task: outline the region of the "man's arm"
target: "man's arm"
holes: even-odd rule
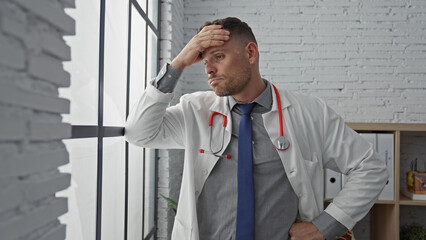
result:
[[[348,230],[347,228],[331,216],[326,212],[324,211],[311,222],[298,222],[294,223],[290,229],[289,233],[293,240],[301,239],[308,240],[322,240],[324,239],[333,240],[342,236],[346,234]]]
[[[125,134],[126,140],[136,145],[145,147],[158,148],[180,148],[184,147],[183,139],[184,117],[180,107],[176,106],[168,108],[170,101],[172,100],[174,88],[183,69],[191,65],[201,61],[200,53],[210,47],[223,45],[225,41],[229,39],[229,32],[222,29],[222,26],[216,25],[211,25],[203,28],[199,33],[195,35],[169,66],[166,65],[160,72],[158,76],[154,81],[152,85],[148,85],[146,89],[139,100],[133,108],[126,121]]]
[[[290,236],[294,239],[326,239],[330,240],[334,239],[338,236],[344,235],[347,230],[352,229],[355,224],[365,216],[374,204],[383,188],[388,177],[384,162],[380,160],[368,142],[367,142],[354,131],[347,126],[342,118],[338,115],[321,100],[319,100],[323,110],[323,114],[319,114],[323,119],[316,125],[322,128],[322,138],[315,140],[322,144],[322,159],[325,168],[330,168],[348,175],[350,184],[345,186],[339,194],[327,208],[311,222],[295,223],[290,230]]]
[[[324,103],[324,137],[323,141],[324,145],[323,158],[325,167],[338,171],[348,176],[348,181],[339,193],[328,206],[325,210],[328,214],[350,229],[367,214],[378,198],[388,179],[388,174],[385,163],[374,150],[371,144],[369,143],[356,132],[347,126],[343,119]]]
[[[292,225],[292,226],[289,231],[290,239],[293,240],[324,240],[325,238],[315,225],[310,222],[297,222]]]

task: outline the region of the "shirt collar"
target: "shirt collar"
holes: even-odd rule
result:
[[[260,113],[264,113],[270,111],[272,107],[272,96],[271,85],[268,80],[263,79],[264,83],[265,82],[266,86],[265,90],[255,99],[250,103],[256,103],[254,107],[252,112]],[[232,96],[228,96],[228,100],[229,108],[232,112],[234,109],[235,105],[240,104],[242,103],[240,102],[233,97]]]

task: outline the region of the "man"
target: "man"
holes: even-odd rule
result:
[[[356,133],[345,125],[344,121],[320,99],[281,90],[275,92],[273,85],[262,78],[259,71],[259,53],[256,40],[249,26],[236,18],[225,18],[206,23],[171,63],[163,68],[158,76],[147,88],[128,118],[125,135],[128,141],[140,146],[155,148],[182,148],[186,150],[178,211],[175,220],[172,236],[174,240],[193,239],[248,239],[267,240],[284,239],[299,240],[333,239],[343,235],[368,213],[383,188],[388,177],[384,163],[377,156],[370,145]],[[214,92],[200,92],[184,95],[177,106],[168,107],[173,95],[173,90],[182,71],[187,67],[200,61],[204,62],[209,85]],[[323,211],[323,170],[324,166],[348,175],[349,179],[342,191],[327,208]],[[281,125],[286,141],[279,143],[275,141],[280,135]],[[285,147],[274,147],[274,143]]]

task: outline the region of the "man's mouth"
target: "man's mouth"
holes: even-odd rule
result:
[[[224,79],[220,78],[215,78],[217,77],[208,79],[208,81],[209,85],[213,87],[215,85],[220,81]]]

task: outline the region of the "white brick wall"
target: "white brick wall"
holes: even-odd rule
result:
[[[171,61],[180,51],[184,46],[184,34],[183,23],[184,21],[183,0],[161,0],[161,35],[160,44],[161,48],[160,55],[160,62],[161,66],[165,63]],[[157,155],[158,159],[158,193],[171,198],[177,200],[179,194],[183,161],[183,150],[159,150]],[[165,200],[157,196],[158,205],[157,214],[157,240],[163,240],[170,239],[175,214]],[[175,90],[175,97],[171,103],[176,105],[182,92],[182,82],[179,82]]]
[[[426,32],[423,26],[426,24],[426,5],[424,1],[374,1],[350,0],[338,1],[302,0],[233,1],[229,0],[213,1],[185,0],[184,16],[185,44],[192,37],[196,30],[203,22],[229,16],[236,16],[247,22],[252,28],[259,43],[261,67],[261,75],[281,87],[318,96],[324,99],[347,121],[388,122],[426,122],[426,114],[424,108],[416,106],[426,95]],[[187,69],[183,77],[182,93],[208,89],[202,63]]]
[[[252,28],[259,42],[261,75],[280,87],[321,97],[347,121],[426,123],[426,110],[423,106],[426,95],[426,10],[426,0],[344,0],[340,1],[324,0],[268,0],[262,1],[244,0],[182,0],[178,1],[162,0],[162,63],[171,60],[193,36],[200,25],[207,21],[230,16],[236,16],[247,22]],[[176,92],[175,103],[182,94],[199,90],[208,90],[203,64],[198,64],[185,70]],[[166,164],[160,165],[160,181],[168,191],[175,192],[177,187],[171,186],[172,177],[180,174],[181,166],[170,164],[172,159],[165,158]],[[365,221],[357,226],[357,231],[368,232],[369,224],[369,216]],[[369,239],[366,232],[360,239]]]
[[[0,236],[1,240],[28,239],[56,240],[65,238],[65,226],[58,221],[58,217],[68,211],[67,199],[55,197],[55,193],[70,186],[70,175],[58,172],[58,167],[69,162],[68,152],[61,140],[70,136],[71,128],[69,124],[62,122],[61,113],[69,113],[70,101],[58,97],[58,87],[68,87],[70,83],[69,74],[63,70],[62,61],[70,61],[70,49],[65,43],[62,36],[74,34],[74,20],[64,13],[64,7],[74,7],[74,0],[0,0],[0,7]]]

